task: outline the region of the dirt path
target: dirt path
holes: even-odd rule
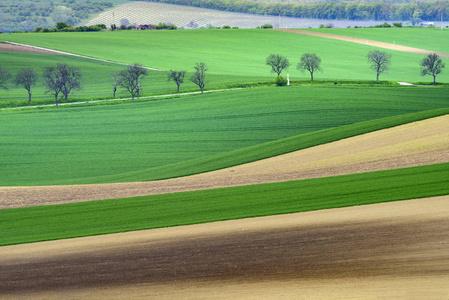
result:
[[[425,55],[435,53],[439,56],[445,58],[449,58],[449,54],[447,53],[438,52],[421,49],[393,44],[360,38],[344,36],[333,34],[319,32],[315,32],[303,30],[291,29],[273,29],[273,30],[292,33],[313,36],[333,39],[362,44],[381,48],[411,53]]]
[[[449,196],[441,197],[275,216],[204,224],[31,244],[0,247],[0,298],[8,299],[145,299],[330,299],[380,299],[449,299]]]
[[[168,193],[263,183],[340,175],[431,164],[436,163],[449,162],[449,115],[408,124],[355,137],[243,165],[207,173],[186,177],[159,181],[109,184],[62,186],[25,187],[0,187],[0,208],[7,208],[65,203]]]

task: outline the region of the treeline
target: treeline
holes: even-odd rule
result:
[[[46,28],[38,27],[34,30],[31,32],[86,32],[99,31],[107,29],[107,26],[104,24],[99,24],[88,26],[80,26],[76,27],[72,25],[70,25],[64,22],[58,22],[55,27],[56,28]],[[15,32],[19,33],[22,31],[16,31]]]
[[[18,1],[7,0],[0,3],[0,32],[30,31],[38,27],[46,28],[53,27],[58,22],[66,22],[71,25],[79,24],[93,14],[96,14],[113,7],[113,2],[93,2],[90,0],[83,1],[75,0],[67,0],[47,2],[26,0]]]
[[[394,4],[382,2],[370,3],[345,2],[339,3],[334,2],[326,3],[309,4],[281,3],[249,2],[244,0],[146,0],[152,2],[168,3],[213,9],[234,12],[267,15],[279,15],[287,17],[306,18],[337,20],[395,20],[410,21],[415,24],[421,21],[433,21],[441,19],[442,13],[444,20],[448,21],[449,7],[449,1],[423,2],[417,2],[401,4]]]

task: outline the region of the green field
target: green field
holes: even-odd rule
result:
[[[139,62],[146,66],[165,70],[174,69],[184,69],[191,70],[195,63],[201,61],[208,65],[210,74],[229,76],[252,77],[262,77],[271,81],[274,77],[269,67],[265,65],[265,58],[272,53],[279,53],[288,57],[292,65],[288,71],[292,80],[309,79],[309,75],[296,70],[296,65],[303,53],[314,52],[322,58],[323,73],[317,73],[315,79],[375,80],[375,73],[370,69],[366,59],[366,54],[375,48],[371,46],[281,32],[253,29],[255,30],[193,30],[163,31],[134,31],[82,33],[22,34],[3,34],[2,39],[21,43],[37,45],[113,61],[129,63]],[[381,75],[381,80],[420,82],[431,79],[421,77],[419,71],[419,62],[423,56],[387,50],[392,55],[392,63],[389,72]],[[437,77],[438,82],[449,82],[449,72],[444,72]],[[423,43],[421,48],[430,48],[434,44],[427,45]],[[426,34],[416,31],[418,36]],[[98,45],[106,47],[107,51]]]
[[[133,31],[84,33],[2,34],[1,39],[51,48],[123,63],[141,63],[148,67],[191,71],[196,62],[203,61],[209,66],[209,88],[243,85],[245,89],[196,95],[109,103],[0,111],[0,186],[21,186],[121,182],[170,178],[209,171],[257,160],[427,118],[449,114],[449,86],[400,86],[390,82],[374,84],[375,75],[366,62],[366,52],[375,49],[370,46],[274,31],[256,30],[182,30],[178,31]],[[233,219],[436,196],[449,194],[447,179],[449,163],[436,165],[344,176],[183,193],[58,205],[0,210],[0,245],[4,245]],[[108,98],[113,92],[107,81],[108,73],[125,68],[120,65],[67,56],[0,52],[1,65],[13,73],[26,66],[32,66],[41,74],[44,67],[63,62],[79,67],[85,76],[84,90],[68,97],[72,100]],[[338,34],[355,33],[367,38],[381,40],[403,37],[404,45],[448,53],[447,31],[395,29],[343,29],[329,32]],[[423,56],[392,51],[387,51],[393,54],[390,73],[381,75],[381,80],[418,82],[432,79],[420,77],[418,63]],[[288,72],[293,83],[290,87],[267,86],[275,78],[264,60],[272,52],[288,56],[292,64]],[[315,84],[308,84],[309,75],[297,71],[295,66],[304,52],[316,52],[322,59],[324,72],[315,74]],[[176,90],[176,84],[167,82],[165,72],[151,71],[143,86],[145,95],[171,93]],[[9,91],[0,90],[0,106],[18,106],[27,99],[26,90],[12,87]],[[36,103],[50,101],[41,83],[37,85],[33,94]],[[449,83],[449,72],[445,70],[436,78],[439,83]],[[198,89],[186,79],[180,91]]]
[[[0,185],[40,185],[143,180],[154,179],[154,168],[240,149],[298,135],[370,120],[439,108],[448,107],[447,88],[407,87],[336,87],[332,85],[276,88],[255,88],[218,93],[117,105],[50,108],[39,110],[5,111],[1,113],[0,124],[2,131],[0,138],[0,151],[2,155],[2,167],[0,171]],[[163,172],[158,171],[158,176],[167,177]]]
[[[108,81],[108,77],[110,73],[124,69],[126,66],[81,58],[72,56],[22,53],[14,52],[0,52],[0,66],[8,70],[13,76],[22,68],[32,66],[38,75],[39,79],[35,86],[32,87],[32,105],[43,103],[54,103],[54,96],[50,93],[46,95],[46,89],[43,84],[43,70],[47,67],[54,66],[58,63],[64,63],[78,67],[83,74],[83,88],[69,95],[68,101],[74,102],[78,99],[88,100],[93,99],[105,99],[112,98],[112,87]],[[155,94],[176,93],[176,84],[172,82],[167,82],[167,76],[165,72],[155,71],[148,70],[148,76],[144,78],[143,85],[142,95]],[[15,87],[10,81],[8,90],[0,90],[0,107],[17,106],[22,106],[27,105],[28,97],[28,92],[22,87]],[[238,76],[211,74],[208,78],[209,85],[219,87],[236,84],[243,82],[259,82],[267,79],[262,77]],[[181,86],[181,91],[197,90],[197,86],[187,79],[192,73],[188,73],[184,82]],[[131,97],[124,89],[119,87],[116,97]]]
[[[447,185],[447,174],[449,170],[449,163],[388,171],[279,183],[190,192],[103,201],[0,210],[0,245],[5,245],[112,233],[209,222],[224,220],[316,210],[436,196],[449,194],[449,185]]]

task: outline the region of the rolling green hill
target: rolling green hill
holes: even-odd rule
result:
[[[47,67],[54,66],[58,63],[64,63],[78,67],[83,74],[83,85],[82,90],[70,94],[68,100],[72,102],[78,99],[84,100],[112,98],[112,87],[109,82],[109,74],[124,69],[126,66],[81,58],[73,56],[40,54],[36,54],[13,52],[4,52],[0,51],[0,66],[8,70],[14,76],[22,68],[32,66],[38,75],[39,79],[35,86],[32,87],[32,100],[31,105],[54,103],[54,97],[50,94],[46,94],[46,89],[43,84],[43,70]],[[155,71],[148,70],[148,76],[144,78],[143,83],[142,95],[160,93],[176,93],[176,85],[172,82],[167,82],[167,76],[165,72]],[[8,85],[9,90],[0,90],[0,107],[8,107],[28,105],[28,92],[22,87],[16,87],[9,80]],[[242,76],[236,76],[216,74],[211,74],[208,77],[208,85],[213,86],[221,86],[229,84],[237,84],[243,82],[251,82],[266,81],[268,77]],[[181,91],[196,89],[198,87],[187,79],[192,73],[188,73],[184,82],[181,86]],[[116,97],[124,98],[131,96],[124,89],[119,87],[117,93]]]
[[[200,191],[90,202],[0,210],[0,229],[3,233],[0,237],[0,246],[15,244],[132,231],[146,229],[202,223],[233,219],[254,217],[360,205],[445,195],[449,193],[447,182],[447,173],[449,169],[449,163],[435,165],[351,175],[296,181]]]
[[[375,80],[375,73],[370,69],[366,59],[366,53],[377,48],[367,45],[355,44],[347,42],[274,31],[258,30],[182,30],[180,31],[140,31],[81,33],[24,34],[4,34],[1,39],[22,43],[42,46],[108,60],[127,63],[139,62],[146,66],[165,70],[174,69],[192,70],[194,63],[201,61],[208,65],[210,74],[229,76],[252,77],[264,77],[268,80],[274,79],[269,67],[265,65],[265,58],[272,53],[278,53],[288,57],[292,65],[288,71],[292,80],[306,79],[310,77],[298,71],[295,67],[303,53],[314,52],[322,58],[323,73],[316,73],[316,80],[324,79]],[[393,56],[389,72],[381,75],[381,80],[405,81],[416,82],[424,81],[420,74],[419,62],[423,57],[419,55],[387,50]],[[438,82],[449,82],[449,72],[444,72],[437,77]],[[426,44],[426,38],[420,48],[431,50],[434,43]],[[416,29],[417,37],[425,36],[427,31]],[[97,45],[102,45],[109,50],[105,51]]]
[[[366,53],[374,48],[369,46],[272,31],[254,30],[199,30],[197,31],[65,33],[39,34],[2,34],[2,39],[57,49],[123,63],[139,62],[149,67],[190,70],[196,61],[204,61],[209,67],[209,86],[273,80],[274,76],[265,64],[265,58],[272,53],[287,55],[292,63],[289,72],[291,79],[308,81],[309,76],[296,70],[295,65],[303,52],[316,52],[323,60],[323,73],[316,74],[316,80],[328,79],[328,83],[305,84],[288,87],[258,87],[204,95],[175,97],[130,103],[0,111],[0,186],[96,183],[163,179],[213,170],[285,153],[389,127],[449,113],[448,86],[428,87],[367,84],[361,80],[373,80],[375,76],[366,63]],[[435,165],[354,175],[225,189],[61,205],[0,210],[0,245],[38,241],[257,216],[276,214],[442,195],[448,195],[447,175],[448,163]],[[124,66],[74,57],[0,52],[1,66],[15,72],[23,66],[32,66],[41,71],[47,65],[64,62],[80,67],[85,76],[85,88],[72,97],[104,97],[111,92],[105,75]],[[408,31],[393,30],[391,37],[385,29],[357,31],[365,37],[375,39],[402,38],[408,46],[445,51],[446,42],[434,42],[438,37],[444,39],[448,33],[425,29],[416,29]],[[391,51],[392,65],[388,74],[382,74],[381,79],[396,81],[421,81],[418,63],[422,56]],[[144,83],[144,93],[161,93],[175,90],[175,84],[166,82],[165,72],[152,71]],[[15,88],[0,92],[0,100],[26,99],[26,91]],[[45,99],[43,87],[36,87],[36,98]],[[440,82],[449,82],[448,72],[444,72],[436,79]],[[333,84],[335,79],[353,81],[352,85]],[[192,89],[194,84],[186,82],[181,89]]]
[[[41,110],[32,110],[1,112],[0,125],[2,132],[0,139],[0,151],[2,155],[2,167],[0,171],[0,182],[1,186],[68,184],[147,180],[178,176],[180,168],[185,174],[198,172],[198,166],[206,165],[210,170],[224,167],[221,160],[230,166],[259,158],[253,153],[244,151],[229,158],[222,158],[211,162],[195,161],[190,165],[174,166],[175,174],[173,168],[157,169],[173,164],[210,156],[295,136],[299,137],[284,145],[278,154],[299,149],[300,135],[359,122],[433,109],[448,107],[447,88],[405,87],[370,87],[308,86],[304,87],[265,88],[248,89],[219,93],[108,106],[49,108]],[[379,129],[386,125],[382,123],[370,130]],[[364,133],[358,129],[351,135]],[[317,137],[313,137],[316,142],[321,140]]]

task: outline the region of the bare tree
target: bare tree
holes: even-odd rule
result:
[[[60,74],[62,83],[61,92],[64,96],[65,100],[67,101],[68,96],[72,91],[79,90],[82,88],[82,74],[79,68],[73,66],[69,66],[66,64],[58,64],[57,66],[59,69]]]
[[[267,57],[266,61],[266,65],[267,65],[271,66],[272,70],[271,71],[275,73],[279,76],[284,69],[286,70],[290,65],[290,64],[287,58],[278,54],[272,54]]]
[[[0,88],[7,90],[8,88],[6,84],[9,79],[10,79],[11,75],[7,70],[1,67],[0,68]]]
[[[54,94],[56,106],[58,106],[59,100],[58,101],[58,96],[61,91],[61,87],[60,78],[56,67],[46,67],[43,74],[44,80],[44,84],[47,88],[46,94],[49,93]]]
[[[134,101],[135,96],[140,94],[141,87],[143,78],[148,75],[147,70],[141,65],[137,63],[129,66],[125,69],[120,72],[120,85],[128,91],[132,96],[132,101]]]
[[[33,68],[29,67],[28,68],[24,68],[19,71],[14,79],[14,83],[18,86],[23,86],[28,92],[29,98],[29,102],[31,102],[31,98],[32,94],[31,92],[31,88],[36,82],[38,78],[37,74],[36,73]]]
[[[321,59],[314,53],[307,53],[302,55],[300,61],[297,66],[297,69],[303,72],[306,70],[310,72],[311,77],[311,81],[313,81],[313,75],[315,71],[322,71],[321,66],[320,68]]]
[[[427,55],[420,63],[421,69],[421,75],[423,76],[428,75],[432,75],[434,79],[432,84],[436,84],[436,75],[437,75],[442,72],[442,70],[445,66],[440,57],[435,53]]]
[[[179,92],[180,89],[180,85],[184,82],[184,78],[186,73],[186,71],[177,71],[171,70],[167,73],[168,81],[169,81],[173,80],[177,85],[177,91]]]
[[[44,69],[44,84],[48,89],[46,93],[52,93],[55,97],[55,101],[57,107],[60,100],[58,98],[59,93],[62,93],[66,101],[68,96],[72,91],[81,89],[81,84],[82,74],[79,69],[79,68],[65,64],[58,63],[55,67],[48,67]]]
[[[201,62],[202,63],[196,63],[195,67],[194,65],[195,72],[190,79],[191,81],[200,87],[202,94],[206,83],[206,73],[208,69],[205,64]]]
[[[383,52],[376,50],[372,51],[370,51],[367,56],[367,61],[371,64],[370,68],[375,71],[376,71],[377,75],[376,79],[378,83],[379,79],[379,75],[384,72],[388,71],[390,63],[391,55],[386,52]]]
[[[113,89],[113,96],[115,99],[116,95],[117,87],[120,86],[121,82],[121,75],[119,71],[118,72],[114,72],[110,73],[109,78],[109,83],[112,85]]]

